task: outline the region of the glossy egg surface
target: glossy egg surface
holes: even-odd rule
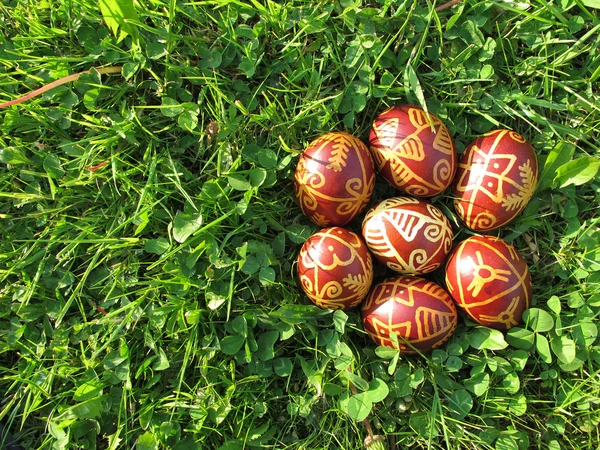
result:
[[[324,309],[347,309],[358,305],[367,295],[373,281],[373,268],[371,256],[367,247],[359,235],[338,226],[321,230],[310,237],[303,245],[298,257],[298,273],[301,285],[303,290],[313,303]]]
[[[501,239],[490,236],[473,236],[460,243],[450,256],[446,268],[446,283],[450,294],[457,304],[468,316],[482,325],[504,331],[518,324],[521,320],[524,310],[531,306],[532,286],[530,274],[526,262],[515,248]]]
[[[469,228],[482,232],[498,228],[512,221],[525,207],[533,195],[538,179],[538,168],[536,155],[534,149],[521,135],[509,130],[494,130],[479,138],[467,147],[460,160],[453,190],[456,197],[454,203],[457,214]]]
[[[376,167],[384,178],[397,189],[415,196],[430,197],[441,193],[451,184],[456,171],[457,155],[453,140],[447,128],[436,115],[429,113],[429,119],[422,107],[410,105],[403,105],[390,108],[379,115],[374,121],[369,138],[370,149],[373,155]]]
[[[405,274],[422,274],[430,272],[438,268],[444,262],[452,247],[453,232],[449,221],[439,209],[428,202],[424,200],[406,197],[394,197],[380,202],[368,211],[363,222],[362,233],[369,248],[378,260],[393,270]]]
[[[295,174],[295,193],[303,213],[319,226],[340,226],[346,224],[356,217],[367,205],[373,192],[375,181],[374,165],[369,151],[362,141],[347,133],[341,132],[331,132],[323,135],[310,143],[299,159]]]
[[[405,353],[416,353],[407,343],[421,351],[426,352],[443,344],[452,335],[457,323],[457,311],[453,302],[447,292],[437,284],[419,277],[409,277],[397,276],[386,280],[376,285],[363,304],[361,311],[365,330],[378,345],[393,346],[390,336],[390,332],[396,332],[400,346],[400,350]]]

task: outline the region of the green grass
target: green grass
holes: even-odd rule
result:
[[[0,419],[26,448],[359,449],[367,432],[359,418],[369,410],[374,433],[386,436],[392,448],[439,449],[596,449],[600,441],[600,349],[596,322],[600,311],[599,144],[600,116],[600,16],[596,0],[464,3],[437,13],[427,2],[365,2],[153,1],[123,9],[127,21],[103,16],[96,2],[84,0],[49,2],[4,1],[0,7],[0,104],[61,77],[95,67],[123,66],[123,76],[92,73],[29,101],[0,111]],[[295,277],[295,259],[301,243],[315,228],[301,213],[293,194],[293,173],[298,154],[310,140],[329,130],[347,130],[364,139],[377,112],[397,102],[424,103],[447,123],[460,151],[476,136],[495,127],[511,127],[526,136],[538,151],[542,178],[536,195],[519,219],[497,233],[517,246],[529,263],[534,283],[534,307],[527,323],[504,335],[477,328],[462,318],[452,340],[426,357],[401,357],[376,349],[361,329],[359,315],[316,311],[302,294]],[[453,216],[451,195],[446,192],[434,201]],[[375,198],[395,195],[386,184],[378,180]],[[357,405],[349,383],[356,385],[368,405]],[[457,229],[457,242],[470,233]],[[107,24],[119,27],[116,38]]]

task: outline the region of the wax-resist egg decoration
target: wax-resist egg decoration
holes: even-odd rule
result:
[[[367,295],[373,281],[373,266],[371,256],[367,247],[359,235],[338,226],[321,230],[310,237],[303,245],[298,257],[298,273],[301,285],[303,290],[313,303],[324,309],[344,309],[351,308],[359,304]]]
[[[452,248],[453,232],[449,221],[439,209],[428,202],[424,200],[406,197],[396,197],[381,201],[368,211],[363,222],[362,231],[366,243],[371,251],[379,261],[391,269],[404,274],[423,274],[433,271],[442,265]]]
[[[515,248],[501,239],[490,236],[473,236],[460,243],[450,256],[446,268],[446,283],[450,294],[460,308],[471,318],[482,325],[504,331],[518,324],[525,309],[530,307],[532,295],[532,286],[530,274],[526,262]]]
[[[370,149],[374,157],[376,167],[382,176],[397,189],[415,196],[430,197],[441,193],[451,184],[456,171],[457,155],[453,140],[447,128],[439,118],[431,113],[427,114],[421,107],[412,105],[401,105],[387,109],[376,118],[371,129],[369,139]]]
[[[295,174],[295,193],[303,213],[319,226],[340,226],[346,224],[356,217],[366,206],[370,199],[374,189],[375,179],[374,165],[369,150],[360,140],[345,132],[331,132],[323,135],[310,143],[299,159]]]
[[[396,332],[401,352],[410,354],[416,353],[412,346],[422,352],[427,352],[442,345],[452,334],[457,324],[457,311],[453,301],[445,290],[435,283],[419,277],[409,277],[397,276],[386,280],[376,285],[361,308],[363,323],[365,330],[378,345],[394,347],[389,333]]]
[[[494,130],[477,139],[467,147],[460,160],[453,190],[456,197],[454,204],[457,213],[467,227],[477,231],[486,231],[498,228],[512,221],[525,207],[532,197],[538,181],[538,167],[535,151],[525,138],[515,132],[507,130]]]

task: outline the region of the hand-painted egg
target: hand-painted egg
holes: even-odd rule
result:
[[[440,346],[451,336],[457,324],[457,311],[453,302],[447,292],[437,284],[419,277],[406,277],[398,276],[386,280],[376,285],[362,307],[362,315],[364,327],[367,332],[377,344],[394,348],[389,333],[396,332],[401,352],[410,354],[415,353],[413,347],[424,353]]]
[[[370,149],[374,157],[376,168],[389,183],[397,189],[415,196],[426,197],[434,196],[442,192],[451,184],[456,171],[457,155],[453,140],[447,128],[436,115],[429,113],[429,118],[421,106],[403,105],[390,108],[379,115],[374,121],[369,138]]]
[[[523,312],[531,305],[532,291],[531,277],[526,262],[515,248],[501,239],[490,236],[473,236],[460,243],[450,256],[446,268],[446,281],[449,292],[457,304],[469,317],[485,326],[504,331],[520,323]]]
[[[396,197],[382,201],[369,210],[363,222],[362,231],[366,244],[378,260],[394,271],[406,274],[423,274],[433,271],[442,265],[452,248],[453,232],[449,221],[439,209],[426,201],[407,197]]]
[[[303,292],[318,306],[325,309],[345,309],[355,307],[366,297],[371,286],[373,278],[373,266],[371,256],[366,245],[358,235],[341,227],[332,227],[321,230],[310,237],[303,245],[298,257],[298,273]]]
[[[496,229],[512,221],[525,207],[533,195],[538,179],[538,169],[535,151],[525,138],[512,131],[506,130],[494,130],[477,139],[467,147],[460,160],[453,190],[456,197],[454,204],[457,213],[467,227],[480,232]]]
[[[319,226],[341,226],[353,220],[366,206],[370,199],[374,189],[375,175],[372,158],[368,149],[360,140],[345,132],[333,132],[325,134],[313,141],[299,158],[295,174],[295,192],[303,213]]]

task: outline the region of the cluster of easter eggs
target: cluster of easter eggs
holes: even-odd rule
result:
[[[467,147],[459,160],[453,140],[447,128],[439,118],[417,106],[403,105],[390,108],[376,118],[370,131],[369,148],[359,139],[347,133],[337,132],[327,133],[310,143],[299,159],[295,175],[295,193],[303,213],[321,228],[303,244],[298,257],[298,273],[302,289],[316,306],[328,309],[348,309],[360,305],[365,330],[377,344],[394,347],[394,332],[400,349],[403,353],[425,352],[442,345],[452,335],[458,320],[457,306],[471,319],[485,326],[506,331],[520,322],[524,310],[530,306],[532,294],[531,279],[526,262],[513,246],[496,237],[475,235],[461,242],[453,249],[454,234],[450,222],[441,210],[425,199],[439,194],[451,187],[457,216],[471,230],[481,233],[496,229],[512,221],[530,201],[537,183],[537,163],[535,151],[522,136],[510,130],[496,130],[479,137]],[[400,195],[377,202],[367,211],[362,222],[362,236],[344,228],[367,208],[374,190],[376,171],[398,191]],[[373,286],[373,258],[398,274]],[[423,276],[445,265],[447,290]]]

